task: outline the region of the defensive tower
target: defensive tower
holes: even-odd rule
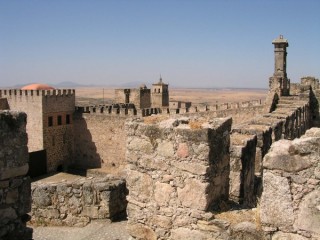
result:
[[[159,83],[152,84],[151,95],[151,104],[153,108],[169,107],[169,99],[168,84],[163,83],[162,78],[160,75]]]
[[[289,94],[290,84],[290,80],[287,78],[286,65],[287,50],[286,49],[289,45],[287,39],[284,39],[282,35],[281,34],[278,38],[272,41],[272,44],[274,44],[274,54],[275,58],[274,73],[272,77],[270,77],[270,88],[280,96],[288,96]]]
[[[53,172],[66,167],[72,162],[74,145],[73,140],[73,115],[75,107],[75,89],[64,89],[42,88],[42,85],[39,90],[37,85],[32,85],[22,88],[26,90],[18,89],[8,89],[0,90],[0,96],[7,99],[7,109],[18,111],[22,111],[28,114],[26,130],[28,135],[28,145],[29,153],[41,151],[45,150],[46,154],[46,172]]]

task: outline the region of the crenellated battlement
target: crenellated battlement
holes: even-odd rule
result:
[[[75,96],[75,89],[64,89],[44,90],[30,90],[12,89],[1,89],[0,92],[0,96],[4,97],[21,96],[38,96],[51,97],[51,96],[58,97],[56,96],[66,97]]]
[[[261,99],[257,99],[259,100],[254,100],[241,102],[231,103],[225,103],[213,105],[207,105],[191,106],[187,108],[173,108],[175,109],[167,108],[152,108],[136,109],[133,104],[122,104],[102,105],[94,106],[96,105],[84,106],[76,106],[74,110],[78,113],[98,114],[111,115],[136,116],[140,116],[144,117],[149,116],[155,114],[166,114],[170,115],[174,114],[197,113],[211,111],[213,112],[218,111],[239,109],[244,108],[248,108],[256,106],[262,106],[265,102]]]

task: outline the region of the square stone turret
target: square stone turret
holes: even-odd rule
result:
[[[271,76],[269,82],[271,91],[278,93],[279,96],[288,96],[289,94],[290,84],[290,80],[287,78],[286,65],[287,50],[286,49],[289,45],[287,39],[283,38],[282,34],[278,38],[272,41],[272,44],[274,44],[274,54],[275,58],[274,73],[272,77]]]
[[[290,79],[287,78],[286,66],[287,56],[287,51],[286,49],[289,45],[287,40],[281,34],[278,38],[273,40],[271,44],[274,44],[274,59],[275,59],[273,76],[269,78],[269,92],[266,101],[266,106],[265,108],[267,112],[272,112],[275,108],[278,101],[281,96],[290,96]]]
[[[168,107],[169,105],[169,97],[168,84],[163,83],[161,76],[160,75],[160,79],[158,83],[152,84],[151,95],[151,107],[153,108],[157,108]]]

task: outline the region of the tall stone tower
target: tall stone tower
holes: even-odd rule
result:
[[[269,78],[269,85],[270,91],[276,92],[279,96],[287,96],[289,95],[290,85],[290,81],[287,77],[286,67],[287,53],[286,49],[289,45],[287,39],[284,39],[282,35],[280,35],[277,39],[273,40],[272,44],[274,44],[274,53],[275,59],[274,68],[274,72],[273,76]]]
[[[169,97],[168,84],[163,83],[162,78],[160,75],[160,79],[158,83],[152,84],[151,95],[151,107],[154,108],[168,107],[169,105]]]

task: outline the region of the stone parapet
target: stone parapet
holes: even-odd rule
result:
[[[260,217],[263,230],[273,236],[272,239],[320,239],[320,215],[319,210],[320,188],[320,172],[319,167],[320,157],[319,153],[320,143],[320,128],[312,128],[306,132],[306,134],[299,139],[291,141],[285,140],[281,140],[273,144],[269,152],[264,158],[263,181],[263,191],[260,204]]]
[[[265,116],[260,116],[255,118],[250,121],[250,124],[263,125],[270,126],[272,129],[272,142],[274,142],[279,140],[284,137],[282,135],[285,122],[285,120],[283,119],[274,118]],[[267,115],[270,116],[272,116],[272,114]]]
[[[59,180],[50,181],[50,178],[43,181],[32,182],[32,223],[41,225],[45,224],[61,226],[84,226],[94,219],[113,219],[125,212],[126,206],[126,186],[124,180],[111,177],[101,177],[93,178],[77,177],[73,176],[74,179],[67,179],[71,177],[66,174]]]
[[[256,135],[257,137],[257,143],[255,161],[255,174],[259,176],[262,172],[262,162],[263,158],[270,148],[270,147],[272,143],[272,129],[270,126],[255,124],[246,123],[244,124],[233,126],[232,133],[248,134],[251,135]]]
[[[9,111],[0,111],[0,124],[1,150],[0,159],[1,163],[0,168],[0,180],[12,178],[26,175],[28,171],[28,153],[26,127],[26,114],[24,113]]]
[[[180,119],[170,119],[154,124],[147,124],[138,120],[126,123],[127,141],[126,159],[128,164],[127,177],[127,183],[129,194],[127,198],[128,202],[128,230],[131,235],[139,239],[174,239],[177,233],[186,229],[201,234],[201,221],[213,215],[207,210],[218,208],[218,202],[228,199],[229,173],[229,154],[231,122],[230,118],[207,121],[200,119],[178,118]],[[208,236],[212,233],[207,232]]]
[[[65,89],[45,90],[30,90],[12,89],[3,89],[5,90],[0,90],[0,96],[4,97],[19,96],[48,96],[46,97],[55,96],[75,96],[75,89]]]
[[[29,177],[25,177],[28,171],[28,153],[26,127],[26,113],[7,111],[0,111],[0,193],[0,239],[5,240],[9,240],[32,239],[32,229],[26,228],[26,222],[28,218],[27,214],[30,210],[31,206],[30,181]]]

